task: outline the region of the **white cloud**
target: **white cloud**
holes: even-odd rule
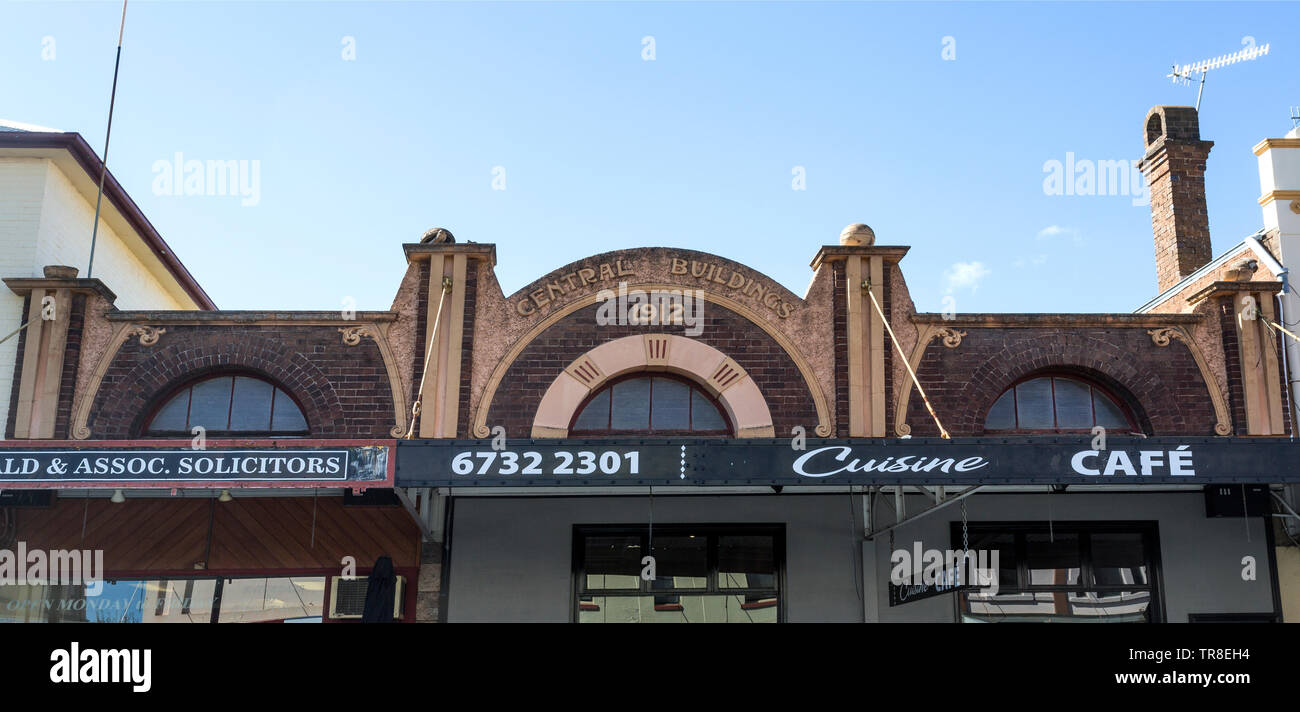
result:
[[[952,265],[945,271],[944,275],[946,282],[946,291],[950,293],[959,288],[969,288],[973,294],[983,279],[992,273],[982,262],[975,261],[973,262],[959,262]]]
[[[1048,261],[1048,257],[1045,253],[1027,258],[1019,258],[1013,261],[1012,266],[1015,268],[1022,268],[1028,266],[1036,266],[1044,264]]]
[[[1075,228],[1056,225],[1051,225],[1044,228],[1037,233],[1038,239],[1049,239],[1059,237],[1071,237],[1076,244],[1081,242],[1079,231]]]

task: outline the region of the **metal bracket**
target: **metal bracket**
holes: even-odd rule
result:
[[[443,496],[437,488],[408,488],[394,487],[394,493],[420,529],[423,541],[443,542],[443,519],[444,515]]]
[[[932,513],[964,499],[980,490],[984,485],[978,485],[969,488],[954,496],[948,497],[941,502],[922,510],[911,517],[907,517],[901,503],[903,496],[903,487],[898,487],[895,492],[895,500],[898,505],[896,511],[899,520],[894,524],[877,530],[869,531],[864,538],[870,540],[881,534],[891,531],[904,525],[920,519]]]

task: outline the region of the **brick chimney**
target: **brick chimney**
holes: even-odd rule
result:
[[[1188,275],[1212,261],[1212,253],[1205,196],[1204,169],[1213,142],[1200,140],[1197,109],[1186,106],[1155,106],[1148,112],[1144,125],[1145,155],[1138,164],[1145,176],[1149,187],[1159,292],[1163,292]]]

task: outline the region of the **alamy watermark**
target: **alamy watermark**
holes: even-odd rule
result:
[[[890,582],[896,586],[937,586],[942,588],[979,587],[982,594],[990,596],[997,594],[999,586],[1000,550],[951,550],[923,549],[920,541],[913,543],[912,549],[897,549],[892,552]]]
[[[28,550],[26,542],[18,541],[16,550],[0,549],[0,586],[13,585],[86,585],[86,596],[97,596],[103,591],[103,549],[64,550],[60,549],[45,550],[39,549]],[[12,606],[20,601],[9,601]]]
[[[1077,159],[1073,152],[1067,152],[1064,161],[1053,159],[1044,162],[1043,171],[1046,175],[1043,181],[1044,194],[1058,196],[1132,196],[1132,206],[1149,206],[1150,199],[1149,188],[1136,160],[1125,159],[1105,160]]]
[[[208,160],[186,159],[181,152],[176,152],[171,160],[161,159],[154,162],[151,169],[155,176],[152,187],[155,196],[239,196],[243,207],[251,207],[260,204],[260,160]]]

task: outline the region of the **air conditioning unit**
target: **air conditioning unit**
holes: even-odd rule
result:
[[[1225,517],[1268,517],[1271,513],[1271,502],[1268,485],[1215,484],[1205,486],[1206,518]]]
[[[368,586],[368,577],[359,577],[348,579],[341,577],[333,577],[331,587],[331,597],[329,617],[333,619],[361,619],[363,612]],[[404,617],[403,604],[404,600],[405,576],[396,576],[394,618],[399,619]]]

